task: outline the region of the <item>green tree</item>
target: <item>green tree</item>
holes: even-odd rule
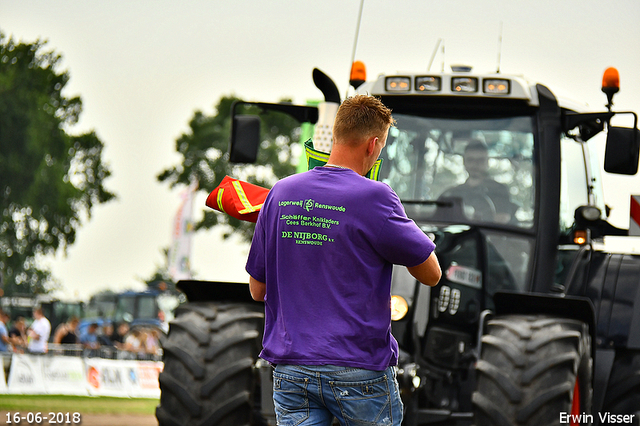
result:
[[[241,113],[253,114],[260,113],[261,121],[262,142],[258,155],[258,160],[255,165],[231,164],[228,160],[228,152],[231,123],[231,107],[234,101],[240,100],[232,96],[223,96],[215,107],[215,115],[207,116],[197,110],[189,124],[190,132],[182,135],[176,141],[176,150],[182,157],[181,163],[163,171],[158,175],[159,181],[169,183],[172,188],[179,184],[187,186],[193,178],[199,182],[199,190],[210,193],[222,180],[227,175],[269,188],[279,179],[294,173],[301,149],[299,142],[300,125],[296,120],[285,114],[271,111],[262,112],[255,107],[245,108]],[[203,218],[196,225],[194,230],[207,229],[220,225],[225,226],[224,238],[234,234],[240,235],[243,240],[250,241],[254,228],[254,224],[236,219],[224,214],[206,208]]]
[[[49,270],[38,265],[37,256],[52,254],[73,244],[83,217],[90,217],[91,209],[97,204],[107,202],[115,196],[102,185],[110,174],[110,170],[102,161],[103,144],[93,132],[72,136],[68,131],[77,122],[82,110],[82,103],[79,97],[66,98],[62,92],[70,78],[68,72],[58,72],[61,55],[46,49],[46,42],[23,43],[8,39],[0,31],[0,213],[2,217],[0,228],[0,276],[4,280],[4,294],[47,292],[56,282]]]

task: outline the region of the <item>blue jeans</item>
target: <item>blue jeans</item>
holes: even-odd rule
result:
[[[273,373],[273,396],[278,426],[330,426],[335,416],[343,426],[400,426],[403,416],[403,407],[398,388],[395,367],[390,367],[383,371],[374,371],[356,368],[325,365],[319,366],[277,365]]]

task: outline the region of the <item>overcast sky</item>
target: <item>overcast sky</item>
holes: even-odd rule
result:
[[[85,298],[97,290],[142,287],[138,278],[148,278],[164,261],[161,249],[169,246],[172,220],[179,203],[178,191],[156,181],[156,174],[180,160],[174,152],[174,141],[188,129],[188,122],[197,109],[209,114],[222,95],[234,94],[248,100],[275,102],[286,96],[299,103],[322,97],[310,78],[313,67],[319,67],[335,80],[342,94],[346,93],[360,0],[287,1],[235,0],[108,0],[58,1],[0,0],[0,29],[7,35],[29,43],[41,38],[63,56],[62,67],[72,76],[64,94],[83,98],[84,111],[74,132],[94,130],[107,147],[103,153],[114,174],[105,185],[119,196],[117,200],[96,208],[66,255],[47,260],[67,295]],[[356,56],[366,64],[370,78],[380,73],[426,70],[438,39],[444,40],[445,54],[437,53],[432,70],[459,63],[469,64],[479,71],[496,71],[500,55],[500,72],[524,75],[580,102],[602,109],[607,100],[600,90],[602,72],[611,65],[619,69],[622,89],[614,100],[616,110],[640,111],[640,0],[447,0],[365,0]],[[199,279],[241,281],[248,279],[244,270],[247,248],[232,242],[222,242],[215,231],[195,236],[192,265]],[[640,179],[624,177],[605,181],[613,190],[605,199],[614,208],[612,220],[619,226],[628,227],[629,193],[640,193]],[[205,194],[196,199],[196,211],[202,214]],[[502,46],[498,56],[499,37],[502,26]]]

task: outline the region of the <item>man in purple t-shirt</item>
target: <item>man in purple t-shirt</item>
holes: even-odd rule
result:
[[[394,121],[389,110],[376,97],[358,95],[346,100],[339,108],[334,125],[334,142],[328,164],[281,180],[270,191],[259,216],[246,268],[250,276],[250,288],[253,299],[265,301],[265,329],[261,357],[274,365],[274,401],[279,425],[331,424],[334,415],[343,424],[349,419],[373,423],[400,425],[402,419],[402,407],[395,375],[399,347],[391,333],[390,306],[390,289],[392,264],[404,265],[415,278],[427,285],[436,285],[441,275],[434,244],[406,214],[395,192],[387,185],[364,177],[374,164],[386,142],[388,130]]]

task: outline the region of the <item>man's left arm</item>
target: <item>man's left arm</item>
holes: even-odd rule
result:
[[[432,252],[426,260],[422,263],[412,267],[407,267],[407,268],[411,275],[423,284],[433,287],[438,284],[442,274],[440,266],[437,258],[435,252]]]

